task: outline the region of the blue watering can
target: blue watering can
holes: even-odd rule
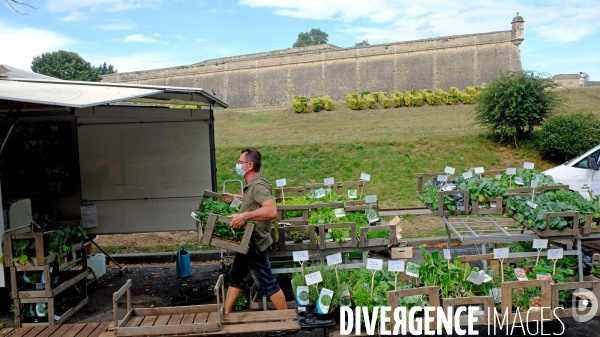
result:
[[[190,256],[186,248],[180,245],[177,255],[176,264],[177,278],[186,278],[191,275],[191,271]]]

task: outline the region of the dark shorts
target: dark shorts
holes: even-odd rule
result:
[[[246,254],[236,253],[229,275],[229,284],[230,286],[243,289],[245,287],[245,283],[243,280],[248,274],[250,272],[260,292],[264,296],[269,297],[280,290],[280,286],[271,271],[271,266],[268,256],[269,248],[264,251],[259,253],[251,252],[250,251]]]

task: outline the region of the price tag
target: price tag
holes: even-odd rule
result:
[[[534,169],[534,163],[528,162],[524,162],[524,166],[522,166],[526,169]]]
[[[377,195],[367,195],[365,201],[367,203],[376,203],[377,201]]]
[[[333,177],[329,178],[325,178],[324,180],[324,184],[328,186],[334,185],[335,183],[335,182]]]
[[[507,168],[506,170],[506,174],[508,175],[512,175],[516,174],[516,168]]]
[[[383,266],[383,260],[381,259],[374,259],[368,258],[366,268],[370,270],[382,270]]]
[[[483,280],[479,273],[474,271],[472,271],[467,278],[467,282],[468,281],[474,284],[479,285],[481,284]]]
[[[462,175],[464,179],[468,179],[473,177],[472,171],[466,171],[468,172],[464,172],[463,175]]]
[[[447,166],[446,165],[444,172],[450,175],[454,174],[455,170],[455,168]]]
[[[494,279],[482,270],[479,271],[480,277],[480,278],[482,281],[482,283],[485,283],[493,280]]]
[[[591,185],[592,193],[596,196],[600,195],[600,183],[596,182],[592,182]]]
[[[451,258],[451,254],[450,249],[443,249],[444,258],[448,260],[449,260],[453,259]]]
[[[370,174],[362,173],[361,172],[360,179],[360,180],[369,181],[370,181]]]
[[[321,198],[325,196],[325,194],[326,194],[324,189],[322,188],[320,188],[315,191],[315,198]]]
[[[408,262],[406,266],[406,275],[410,276],[411,277],[419,277],[420,265],[417,264],[412,262]]]
[[[336,208],[335,210],[334,208],[334,213],[337,218],[345,217],[346,216],[344,208]]]
[[[242,203],[242,201],[240,199],[236,198],[234,198],[231,203],[230,206],[234,208],[239,210],[239,208]]]
[[[514,180],[515,184],[519,185],[523,185],[524,183],[523,178],[521,177],[515,177]]]
[[[405,262],[404,260],[400,260],[394,261],[395,260],[390,260],[388,263],[388,271],[393,272],[403,272],[405,268]]]
[[[534,239],[533,244],[533,248],[536,249],[544,249],[548,247],[548,240],[546,239]]]
[[[505,259],[509,257],[509,248],[496,248],[498,249],[494,249],[494,259]]]
[[[534,203],[530,201],[526,201],[528,202],[526,204],[533,209],[536,209],[537,208],[537,204]]]
[[[342,263],[342,258],[341,253],[337,253],[335,254],[329,255],[325,258],[327,258],[327,264],[328,266],[335,265]]]
[[[293,261],[296,262],[300,262],[309,260],[309,258],[308,251],[306,250],[304,251],[293,251]]]
[[[483,174],[484,172],[484,167],[477,167],[475,168],[474,169],[475,173],[478,174]]]
[[[323,282],[321,272],[319,271],[313,273],[305,275],[305,279],[308,286],[318,283]]]
[[[448,180],[448,176],[446,175],[438,175],[437,177],[437,181],[440,182],[446,182]]]
[[[284,178],[282,179],[280,179],[276,180],[276,186],[278,187],[282,187],[286,186],[286,179]]]
[[[357,190],[348,190],[347,194],[348,196],[348,198],[355,199],[357,198]]]
[[[535,188],[539,187],[538,186],[538,180],[532,180],[530,184],[530,187]]]
[[[559,259],[563,258],[563,249],[561,248],[557,248],[559,249],[548,249],[547,254],[548,252],[547,258],[551,260]]]

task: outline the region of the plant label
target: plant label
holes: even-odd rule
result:
[[[546,239],[534,239],[533,244],[533,248],[536,249],[544,249],[548,247],[548,240]]]
[[[276,180],[276,186],[278,187],[282,187],[286,186],[286,179],[284,178],[282,179],[280,179]]]
[[[472,171],[466,171],[468,172],[464,172],[462,176],[463,176],[463,179],[469,179],[473,177]]]
[[[538,186],[538,180],[531,180],[530,187],[535,188],[539,187]]]
[[[515,184],[519,185],[523,185],[524,183],[523,178],[521,177],[515,177],[514,180]]]
[[[494,259],[505,259],[509,257],[509,248],[498,248],[494,249]]]
[[[514,271],[514,273],[518,281],[527,281],[528,279],[525,270],[521,268],[515,268]]]
[[[334,296],[334,291],[324,288],[322,288],[317,302],[317,313],[320,314],[326,314],[329,312],[329,308],[332,302],[333,294]]]
[[[394,261],[395,260],[390,260],[388,263],[388,271],[391,272],[403,272],[405,268],[405,262],[404,260],[400,260]]]
[[[536,280],[546,280],[552,282],[553,282],[552,276],[549,274],[536,274]]]
[[[239,210],[240,205],[241,207],[242,201],[240,199],[236,198],[234,198],[231,203],[230,206],[238,210]]]
[[[342,263],[342,258],[341,253],[335,253],[337,254],[332,254],[327,256],[327,265],[329,266],[336,265]]]
[[[378,221],[381,219],[379,219],[376,211],[374,210],[365,210],[367,217],[369,223],[373,223]]]
[[[500,175],[496,175],[496,179],[500,180],[502,176]]]
[[[296,289],[296,302],[300,305],[309,305],[309,287],[307,286],[297,286]]]
[[[536,209],[537,208],[537,204],[534,203],[530,201],[526,201],[528,202],[526,204],[533,209]]]
[[[195,212],[192,212],[191,215],[191,217],[195,219],[195,220],[199,220],[197,217]]]
[[[320,271],[318,271],[313,273],[305,275],[305,279],[308,286],[318,283],[323,282],[322,276]]]
[[[438,175],[437,177],[437,181],[440,182],[444,182],[448,181],[448,176],[446,175]]]
[[[474,284],[479,285],[482,283],[482,278],[480,278],[480,274],[478,272],[472,271],[467,278],[467,282],[468,281]]]
[[[563,258],[563,249],[561,248],[557,248],[559,249],[548,249],[547,254],[547,258],[551,260],[554,260]]]
[[[591,189],[593,194],[596,196],[600,195],[600,183],[596,182],[592,182],[591,185],[590,189]]]
[[[420,265],[412,262],[408,262],[406,266],[406,275],[411,276],[409,277],[414,277],[418,278],[419,277]]]
[[[367,195],[366,198],[365,202],[368,203],[376,203],[377,201],[377,195]]]
[[[485,283],[493,280],[494,279],[482,270],[479,271],[480,277],[480,278],[482,281],[482,283]]]
[[[451,175],[455,173],[455,168],[447,166],[446,165],[444,172],[448,174],[449,175]]]
[[[524,162],[524,166],[522,166],[526,169],[534,169],[534,163],[530,162]]]
[[[357,197],[357,190],[348,190],[347,192],[348,198],[352,199],[356,199]]]
[[[482,174],[486,171],[484,171],[484,167],[478,167],[474,168],[475,173],[478,174]]]
[[[346,216],[344,208],[336,208],[335,210],[334,208],[334,213],[337,218],[341,218]]]
[[[506,170],[506,174],[509,175],[515,175],[516,173],[516,168],[507,168]]]
[[[381,259],[376,259],[368,258],[366,268],[370,270],[382,270],[383,268],[383,260]]]
[[[451,258],[451,254],[450,249],[443,249],[444,258],[448,260],[449,260],[453,259]]]
[[[325,194],[326,194],[324,189],[322,188],[320,188],[315,191],[315,198],[321,198],[325,196]]]
[[[328,186],[331,186],[335,184],[335,181],[333,177],[329,178],[325,178],[324,180],[324,184]]]
[[[293,251],[293,261],[296,262],[300,262],[309,260],[309,258],[308,251],[306,250],[302,251]]]
[[[360,179],[361,180],[366,181],[370,181],[370,174],[362,173],[361,172]]]

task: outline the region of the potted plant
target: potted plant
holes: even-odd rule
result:
[[[24,265],[25,265],[29,257],[28,252],[30,250],[35,250],[35,241],[30,242],[29,240],[12,240],[13,254],[12,261]]]
[[[234,305],[234,311],[239,311],[243,310],[243,305],[244,307],[247,303],[247,298],[244,292],[241,292],[237,300]]]

